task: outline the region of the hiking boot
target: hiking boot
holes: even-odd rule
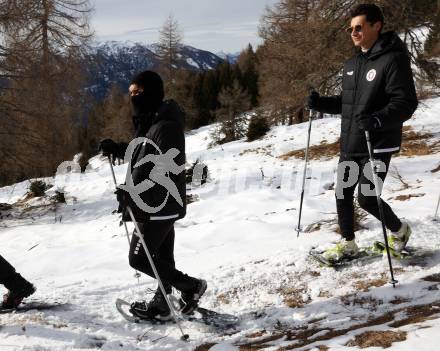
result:
[[[180,305],[182,306],[181,313],[189,315],[198,307],[199,300],[205,292],[207,288],[207,282],[202,279],[195,279],[195,283],[194,288],[188,291],[181,293]]]
[[[344,239],[338,242],[335,246],[327,250],[321,255],[330,262],[337,262],[344,258],[350,258],[354,257],[358,254],[359,250],[357,245],[354,240],[348,241]]]
[[[3,301],[1,307],[3,309],[15,309],[20,305],[24,298],[28,297],[34,293],[36,289],[30,282],[25,281],[22,286],[17,289],[9,290],[3,297]]]
[[[159,288],[158,288],[150,302],[142,301],[135,302],[131,304],[129,311],[135,316],[141,319],[149,320],[166,321],[171,320],[172,317],[171,312],[165,299]]]
[[[406,246],[407,243],[410,237],[412,232],[410,227],[408,223],[406,222],[402,222],[401,228],[396,232],[391,232],[391,235],[388,236],[388,239],[389,247],[396,252],[400,253]]]

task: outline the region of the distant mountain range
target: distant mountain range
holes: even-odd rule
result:
[[[145,45],[139,43],[127,42],[118,42],[112,41],[95,45],[87,58],[87,72],[90,78],[87,88],[93,96],[99,100],[105,97],[109,87],[115,83],[124,91],[128,90],[128,85],[131,78],[137,73],[143,70],[150,69],[154,70],[158,68],[159,62],[156,53],[158,48],[157,44]],[[238,55],[234,54],[233,55],[220,53],[221,57],[215,54],[189,46],[183,46],[180,54],[181,56],[177,68],[189,70],[210,70],[216,68],[217,65],[225,61],[234,62]]]

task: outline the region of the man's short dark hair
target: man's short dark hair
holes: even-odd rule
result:
[[[377,22],[381,22],[384,23],[384,16],[382,11],[381,8],[374,4],[361,4],[357,6],[351,11],[351,18],[353,18],[359,16],[365,15],[367,21],[373,24]]]

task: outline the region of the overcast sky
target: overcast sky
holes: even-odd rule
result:
[[[278,0],[127,0],[90,0],[95,7],[91,22],[98,41],[114,40],[119,41],[132,41],[150,44],[158,41],[158,31],[170,13],[176,18],[183,32],[185,44],[216,53],[222,51],[229,53],[234,53],[246,47],[248,43],[255,45],[259,44],[258,31],[259,21],[264,12],[266,6],[275,4]]]

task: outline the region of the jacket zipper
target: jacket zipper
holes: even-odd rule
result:
[[[351,110],[349,126],[349,131],[347,139],[347,149],[349,146],[349,141],[351,134],[352,130],[353,118],[354,118],[353,113],[354,105],[355,105],[357,101],[358,91],[358,86],[360,78],[361,77],[363,76],[365,69],[367,59],[364,58],[359,55],[363,54],[359,54],[356,58],[355,63],[355,83],[354,92],[352,93],[353,103]],[[358,63],[360,60],[360,64],[358,68]],[[348,150],[347,150],[346,154],[349,154]]]

